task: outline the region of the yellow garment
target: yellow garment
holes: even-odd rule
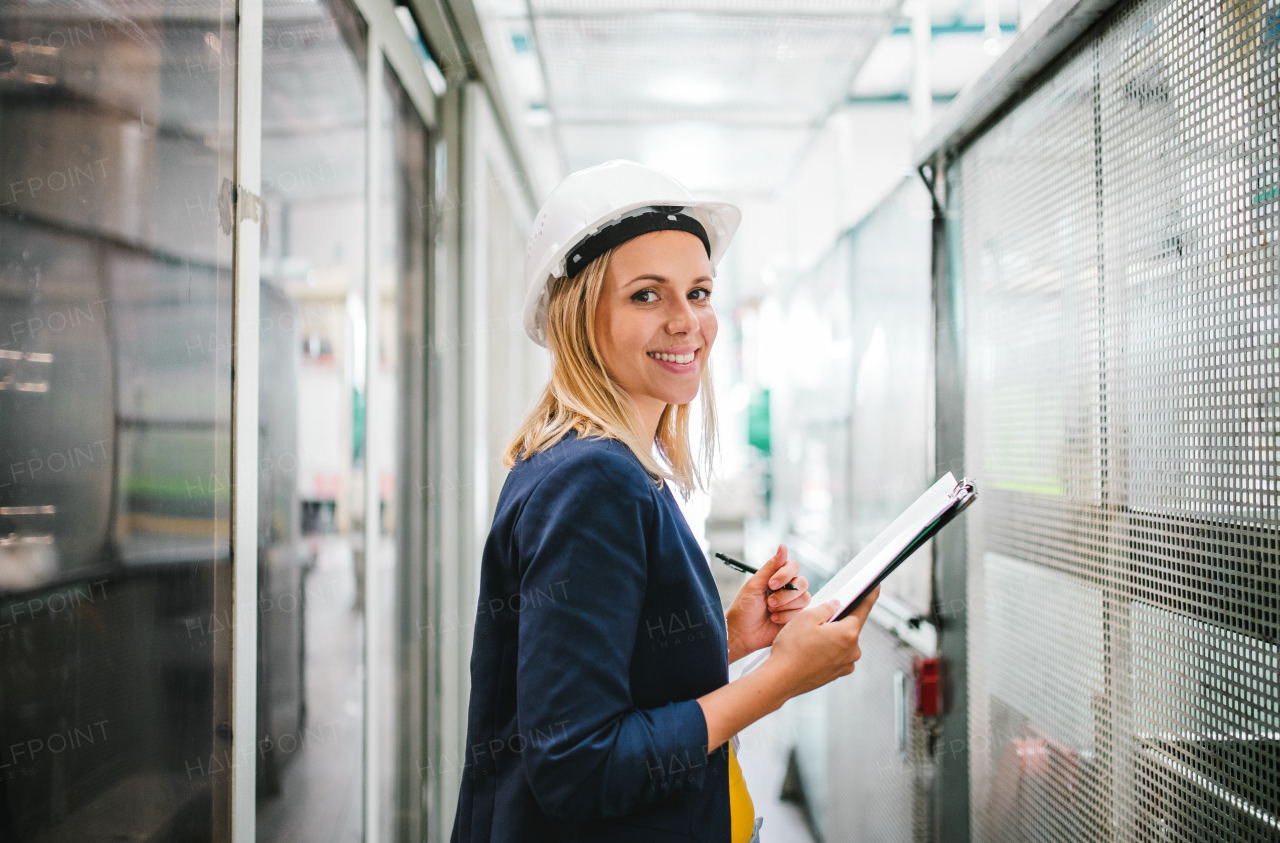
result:
[[[732,741],[729,742],[729,782],[731,817],[731,843],[748,843],[753,836],[755,820],[754,806],[736,756]]]

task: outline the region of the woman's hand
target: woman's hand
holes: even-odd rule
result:
[[[775,634],[769,658],[756,670],[698,699],[706,722],[709,751],[715,749],[737,732],[766,715],[779,709],[787,700],[852,672],[861,652],[858,642],[861,630],[879,593],[877,587],[850,616],[838,622],[827,623],[836,612],[836,603],[832,601],[799,612],[792,622]]]
[[[773,668],[778,681],[784,685],[788,698],[807,692],[853,672],[855,664],[862,654],[859,645],[860,632],[879,594],[878,586],[857,607],[848,617],[836,622],[827,622],[834,614],[837,605],[836,601],[830,601],[801,614],[777,636],[768,660],[761,668]]]
[[[807,592],[808,581],[799,575],[799,564],[794,560],[787,559],[785,545],[780,545],[772,558],[743,584],[726,614],[730,663],[752,652],[772,645],[782,627],[809,605],[812,596]],[[780,590],[789,581],[795,586],[796,591]]]

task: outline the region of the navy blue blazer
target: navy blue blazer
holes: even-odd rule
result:
[[[707,563],[667,484],[658,488],[629,449],[615,440],[580,438],[571,433],[554,446],[514,467],[504,484],[484,552],[472,657],[467,752],[452,839],[456,843],[529,843],[533,841],[594,841],[659,843],[691,840],[730,843],[730,819],[727,748],[707,753],[707,728],[697,698],[728,683],[727,634],[716,587]]]

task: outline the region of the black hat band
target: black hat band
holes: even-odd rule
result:
[[[702,242],[709,258],[711,253],[710,243],[704,227],[698,220],[682,213],[682,207],[658,207],[652,211],[628,217],[609,225],[581,242],[566,256],[566,276],[573,278],[594,260],[609,250],[631,239],[647,233],[666,230],[684,231],[696,235]]]

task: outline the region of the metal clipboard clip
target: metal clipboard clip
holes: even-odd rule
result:
[[[976,485],[974,481],[966,477],[959,480],[949,496],[959,502],[954,512],[957,514],[965,509],[977,499]]]

